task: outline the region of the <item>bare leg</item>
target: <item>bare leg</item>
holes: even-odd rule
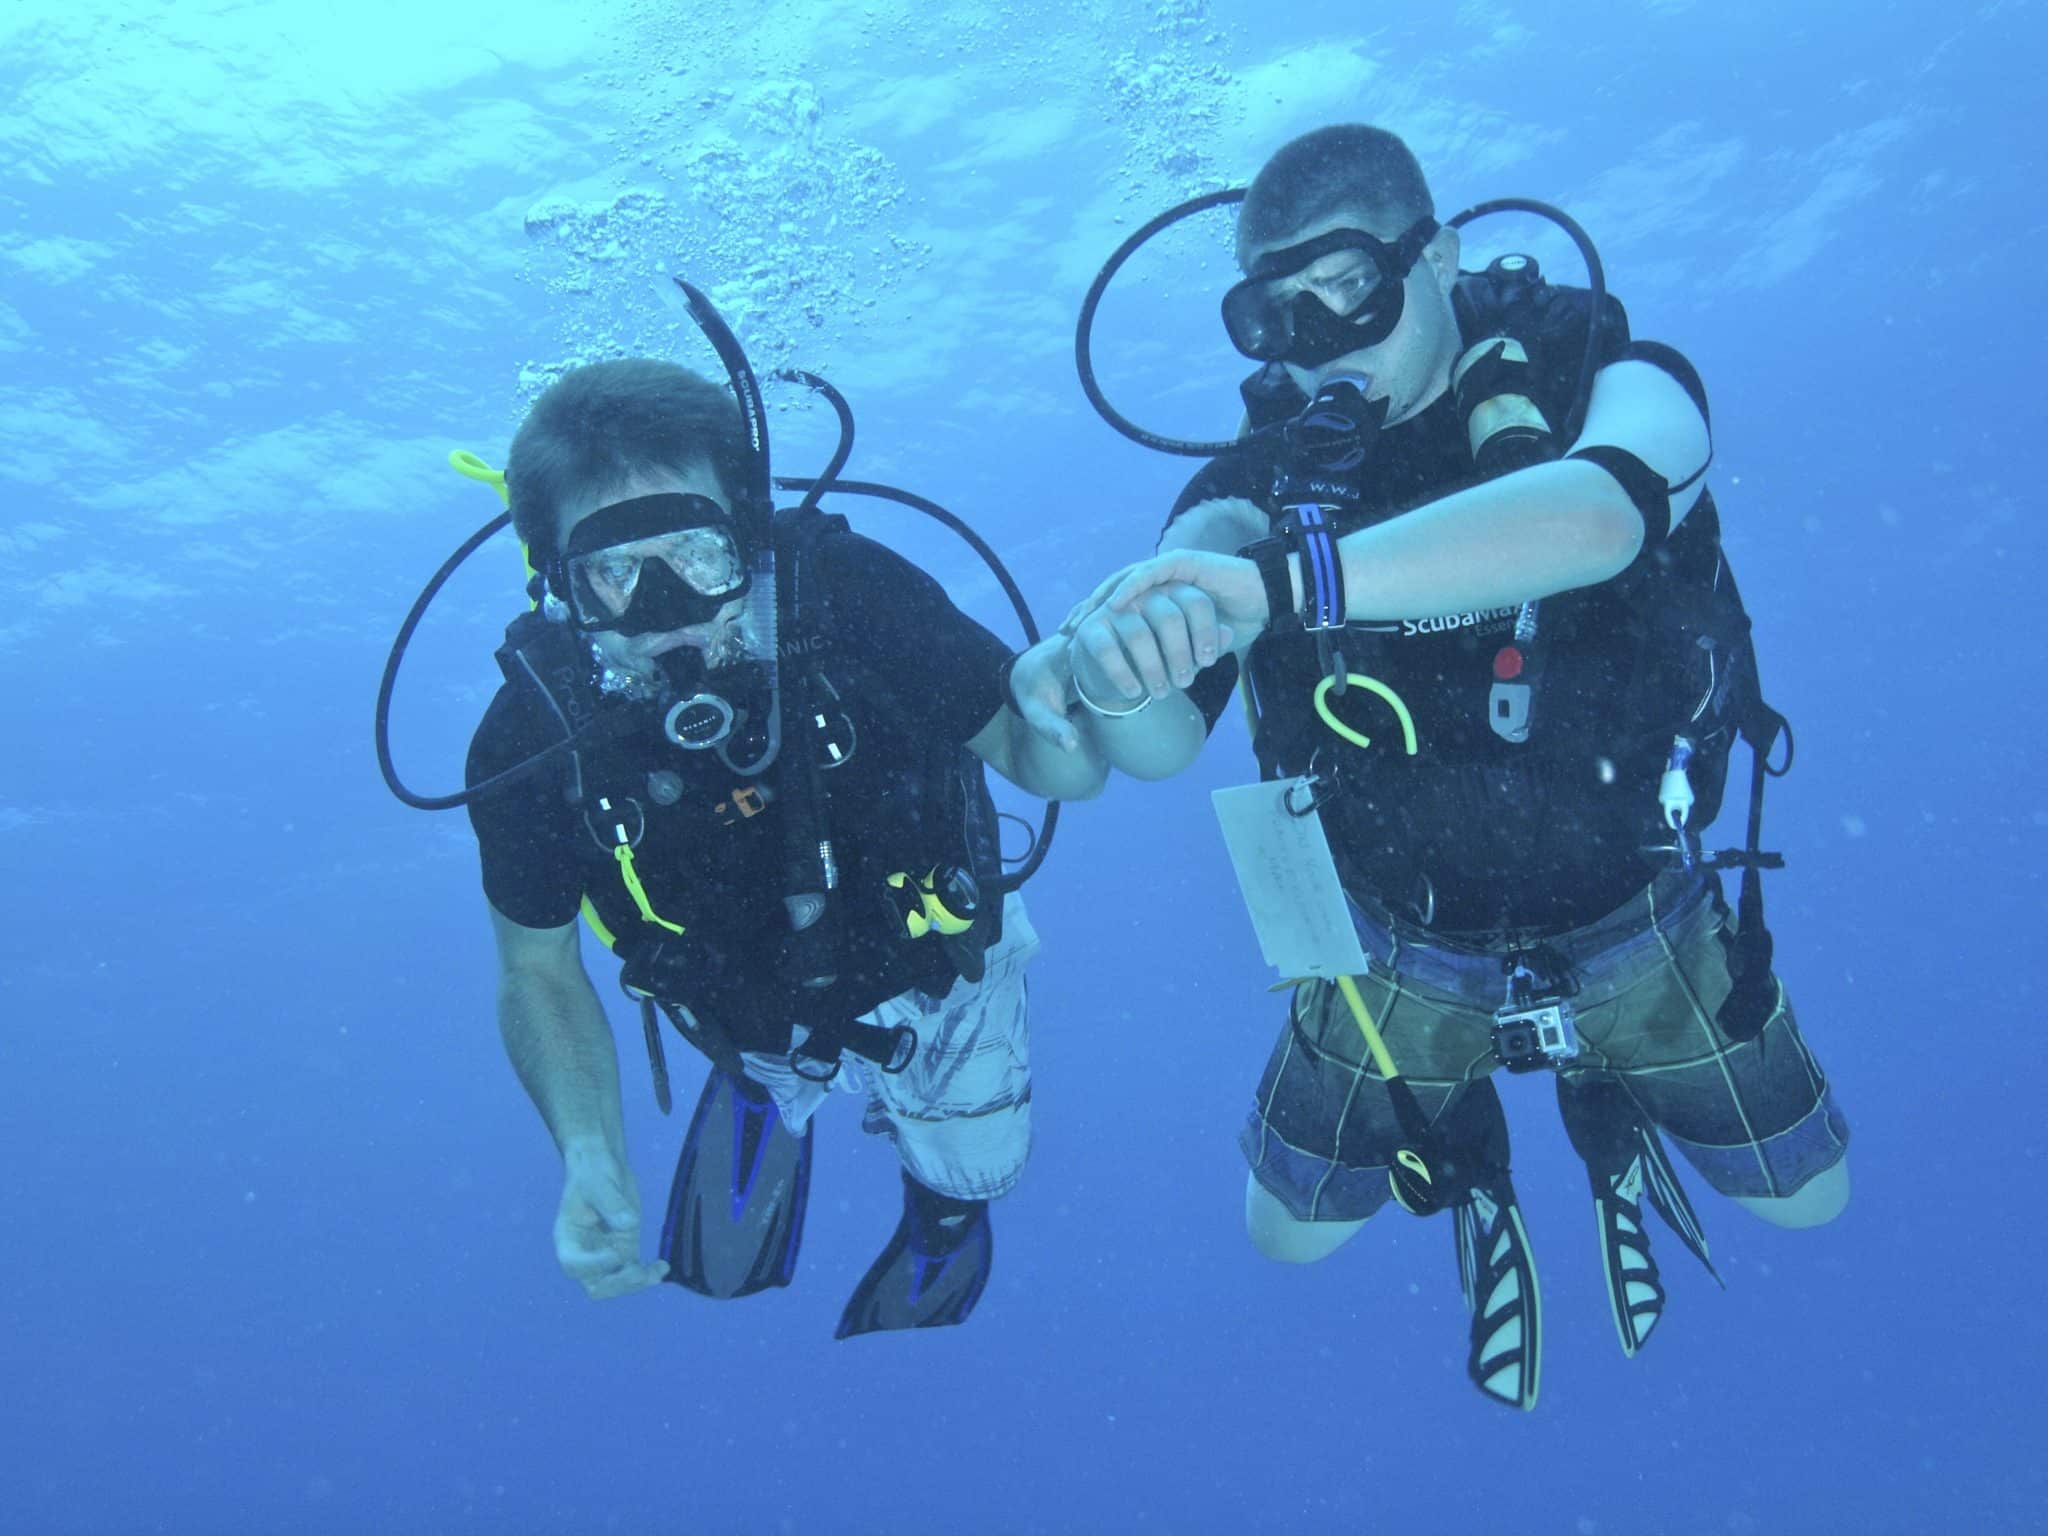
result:
[[[1791,1229],[1817,1227],[1831,1222],[1843,1212],[1850,1198],[1850,1180],[1847,1162],[1845,1158],[1809,1181],[1793,1195],[1779,1198],[1734,1196],[1734,1202],[1776,1226]]]
[[[1265,1257],[1283,1263],[1310,1264],[1327,1257],[1366,1225],[1366,1221],[1303,1221],[1291,1214],[1284,1204],[1249,1174],[1247,1178],[1245,1212],[1248,1237]]]

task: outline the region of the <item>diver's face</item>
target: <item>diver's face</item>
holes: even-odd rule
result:
[[[1389,400],[1388,426],[1409,419],[1435,401],[1447,387],[1458,350],[1458,332],[1449,297],[1458,272],[1459,233],[1447,226],[1431,239],[1404,281],[1402,316],[1384,340],[1314,367],[1282,363],[1298,387],[1311,396],[1326,379],[1338,373],[1365,373],[1371,380],[1370,398]],[[1339,316],[1355,308],[1358,284],[1370,282],[1371,262],[1361,251],[1335,251],[1315,261],[1292,280]],[[1402,237],[1407,225],[1353,211],[1342,211],[1240,252],[1240,264],[1247,273],[1268,253],[1293,248],[1337,229],[1361,230],[1391,245]]]
[[[646,672],[656,657],[687,646],[704,652],[707,669],[723,665],[740,641],[740,622],[747,600],[742,597],[729,602],[709,621],[672,630],[629,635],[607,630],[591,631],[589,636],[609,664],[628,672]],[[730,512],[728,496],[709,466],[694,466],[682,472],[657,472],[632,478],[599,494],[571,500],[564,506],[557,536],[564,547],[576,526],[601,508],[640,497],[664,494],[692,494],[704,497]]]

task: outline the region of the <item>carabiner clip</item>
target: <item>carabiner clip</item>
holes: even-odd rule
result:
[[[1282,792],[1282,808],[1290,817],[1301,819],[1315,814],[1330,797],[1323,789],[1327,781],[1311,772],[1298,777]],[[1307,799],[1303,803],[1298,798],[1305,790]]]

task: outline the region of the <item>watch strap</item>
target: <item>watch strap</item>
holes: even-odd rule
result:
[[[1239,557],[1251,560],[1259,571],[1268,604],[1268,628],[1276,628],[1299,617],[1294,611],[1290,560],[1292,545],[1288,538],[1276,535],[1257,540],[1242,547],[1237,552]]]

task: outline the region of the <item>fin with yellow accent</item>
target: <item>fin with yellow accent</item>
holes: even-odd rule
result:
[[[1667,1295],[1642,1214],[1645,1204],[1657,1212],[1718,1283],[1723,1283],[1712,1263],[1701,1224],[1654,1129],[1617,1081],[1583,1074],[1559,1075],[1558,1088],[1560,1111],[1573,1146],[1586,1165],[1593,1196],[1603,1267],[1612,1311],[1623,1353],[1633,1358],[1662,1318]]]
[[[1453,1206],[1459,1273],[1471,1324],[1468,1375],[1484,1395],[1513,1409],[1533,1410],[1539,1395],[1543,1347],[1542,1309],[1539,1278],[1509,1173],[1507,1127],[1498,1095],[1490,1081],[1469,1084],[1437,1129],[1457,1151],[1451,1164],[1462,1188]]]
[[[1503,1189],[1473,1188],[1454,1209],[1461,1279],[1472,1321],[1468,1374],[1483,1395],[1524,1412],[1534,1409],[1539,1394],[1542,1357],[1542,1316],[1539,1284],[1525,1229],[1510,1184]]]

